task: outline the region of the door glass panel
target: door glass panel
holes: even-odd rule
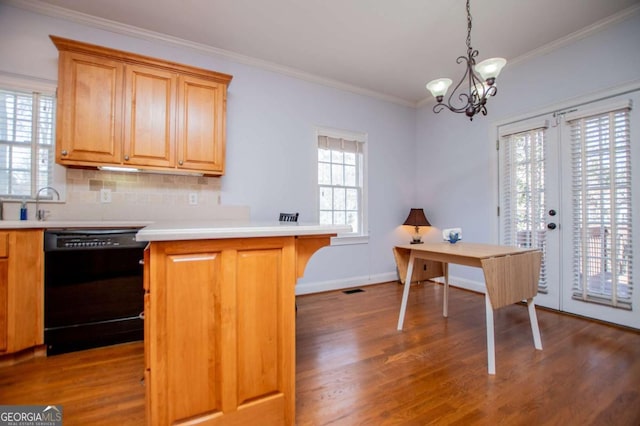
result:
[[[502,244],[526,248],[538,248],[543,251],[543,255],[539,285],[539,292],[546,293],[548,289],[545,255],[546,245],[546,229],[545,214],[546,210],[545,195],[545,129],[535,129],[529,131],[512,134],[505,137],[503,151],[501,201],[503,222],[502,237]]]

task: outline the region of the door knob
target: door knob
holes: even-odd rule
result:
[[[548,229],[552,230],[556,229],[557,225],[554,223],[549,223],[547,226]]]

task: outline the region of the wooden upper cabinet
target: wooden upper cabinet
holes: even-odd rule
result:
[[[209,175],[220,175],[224,173],[225,151],[226,92],[232,76],[194,67],[52,36],[50,36],[60,53],[59,66],[57,141],[56,161],[62,165],[83,167],[106,165],[125,166],[164,171],[184,170]]]
[[[119,163],[122,140],[122,86],[124,69],[123,64],[115,60],[72,52],[61,52],[59,59],[58,106],[56,142],[57,140],[56,160],[61,163],[74,164],[74,162],[91,163]]]
[[[123,160],[126,165],[173,167],[175,154],[175,103],[177,74],[173,72],[139,65],[127,65],[125,75],[125,118]]]
[[[178,112],[178,168],[194,170],[203,170],[223,174],[224,169],[225,145],[214,141],[225,139],[225,123],[226,85],[191,76],[184,76],[179,79]]]

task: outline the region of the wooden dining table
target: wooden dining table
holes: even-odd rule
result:
[[[454,244],[447,242],[425,242],[421,244],[400,245],[393,248],[397,257],[408,257],[406,276],[411,278],[416,258],[442,263],[444,282],[443,316],[448,318],[448,301],[449,283],[448,264],[456,264],[482,268],[486,284],[485,301],[488,369],[488,373],[492,375],[496,373],[494,328],[493,311],[502,307],[523,301],[527,304],[535,349],[542,350],[541,338],[533,299],[537,293],[542,254],[541,250],[460,241]],[[405,281],[397,329],[402,330],[411,283],[409,278]]]

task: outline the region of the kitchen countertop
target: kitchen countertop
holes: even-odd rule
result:
[[[25,221],[15,220],[1,220],[0,229],[12,230],[29,229],[87,229],[110,228],[143,228],[137,233],[136,240],[141,241],[165,241],[263,237],[332,234],[343,234],[351,231],[351,227],[346,225],[322,225],[315,223],[278,222],[216,221],[183,221],[167,222],[135,221],[61,220],[42,221],[30,220]]]
[[[160,222],[149,225],[139,231],[136,236],[137,241],[166,241],[241,238],[314,235],[329,234],[339,234],[351,231],[351,227],[346,225],[322,225],[315,223],[277,222],[245,222],[223,221],[194,221],[192,222]]]
[[[47,221],[25,220],[27,221],[13,220],[2,220],[0,223],[0,229],[48,229],[53,228],[57,229],[64,228],[72,228],[76,229],[83,228],[140,228],[151,224],[153,222],[147,221],[87,221],[77,220],[55,221],[56,220]]]

